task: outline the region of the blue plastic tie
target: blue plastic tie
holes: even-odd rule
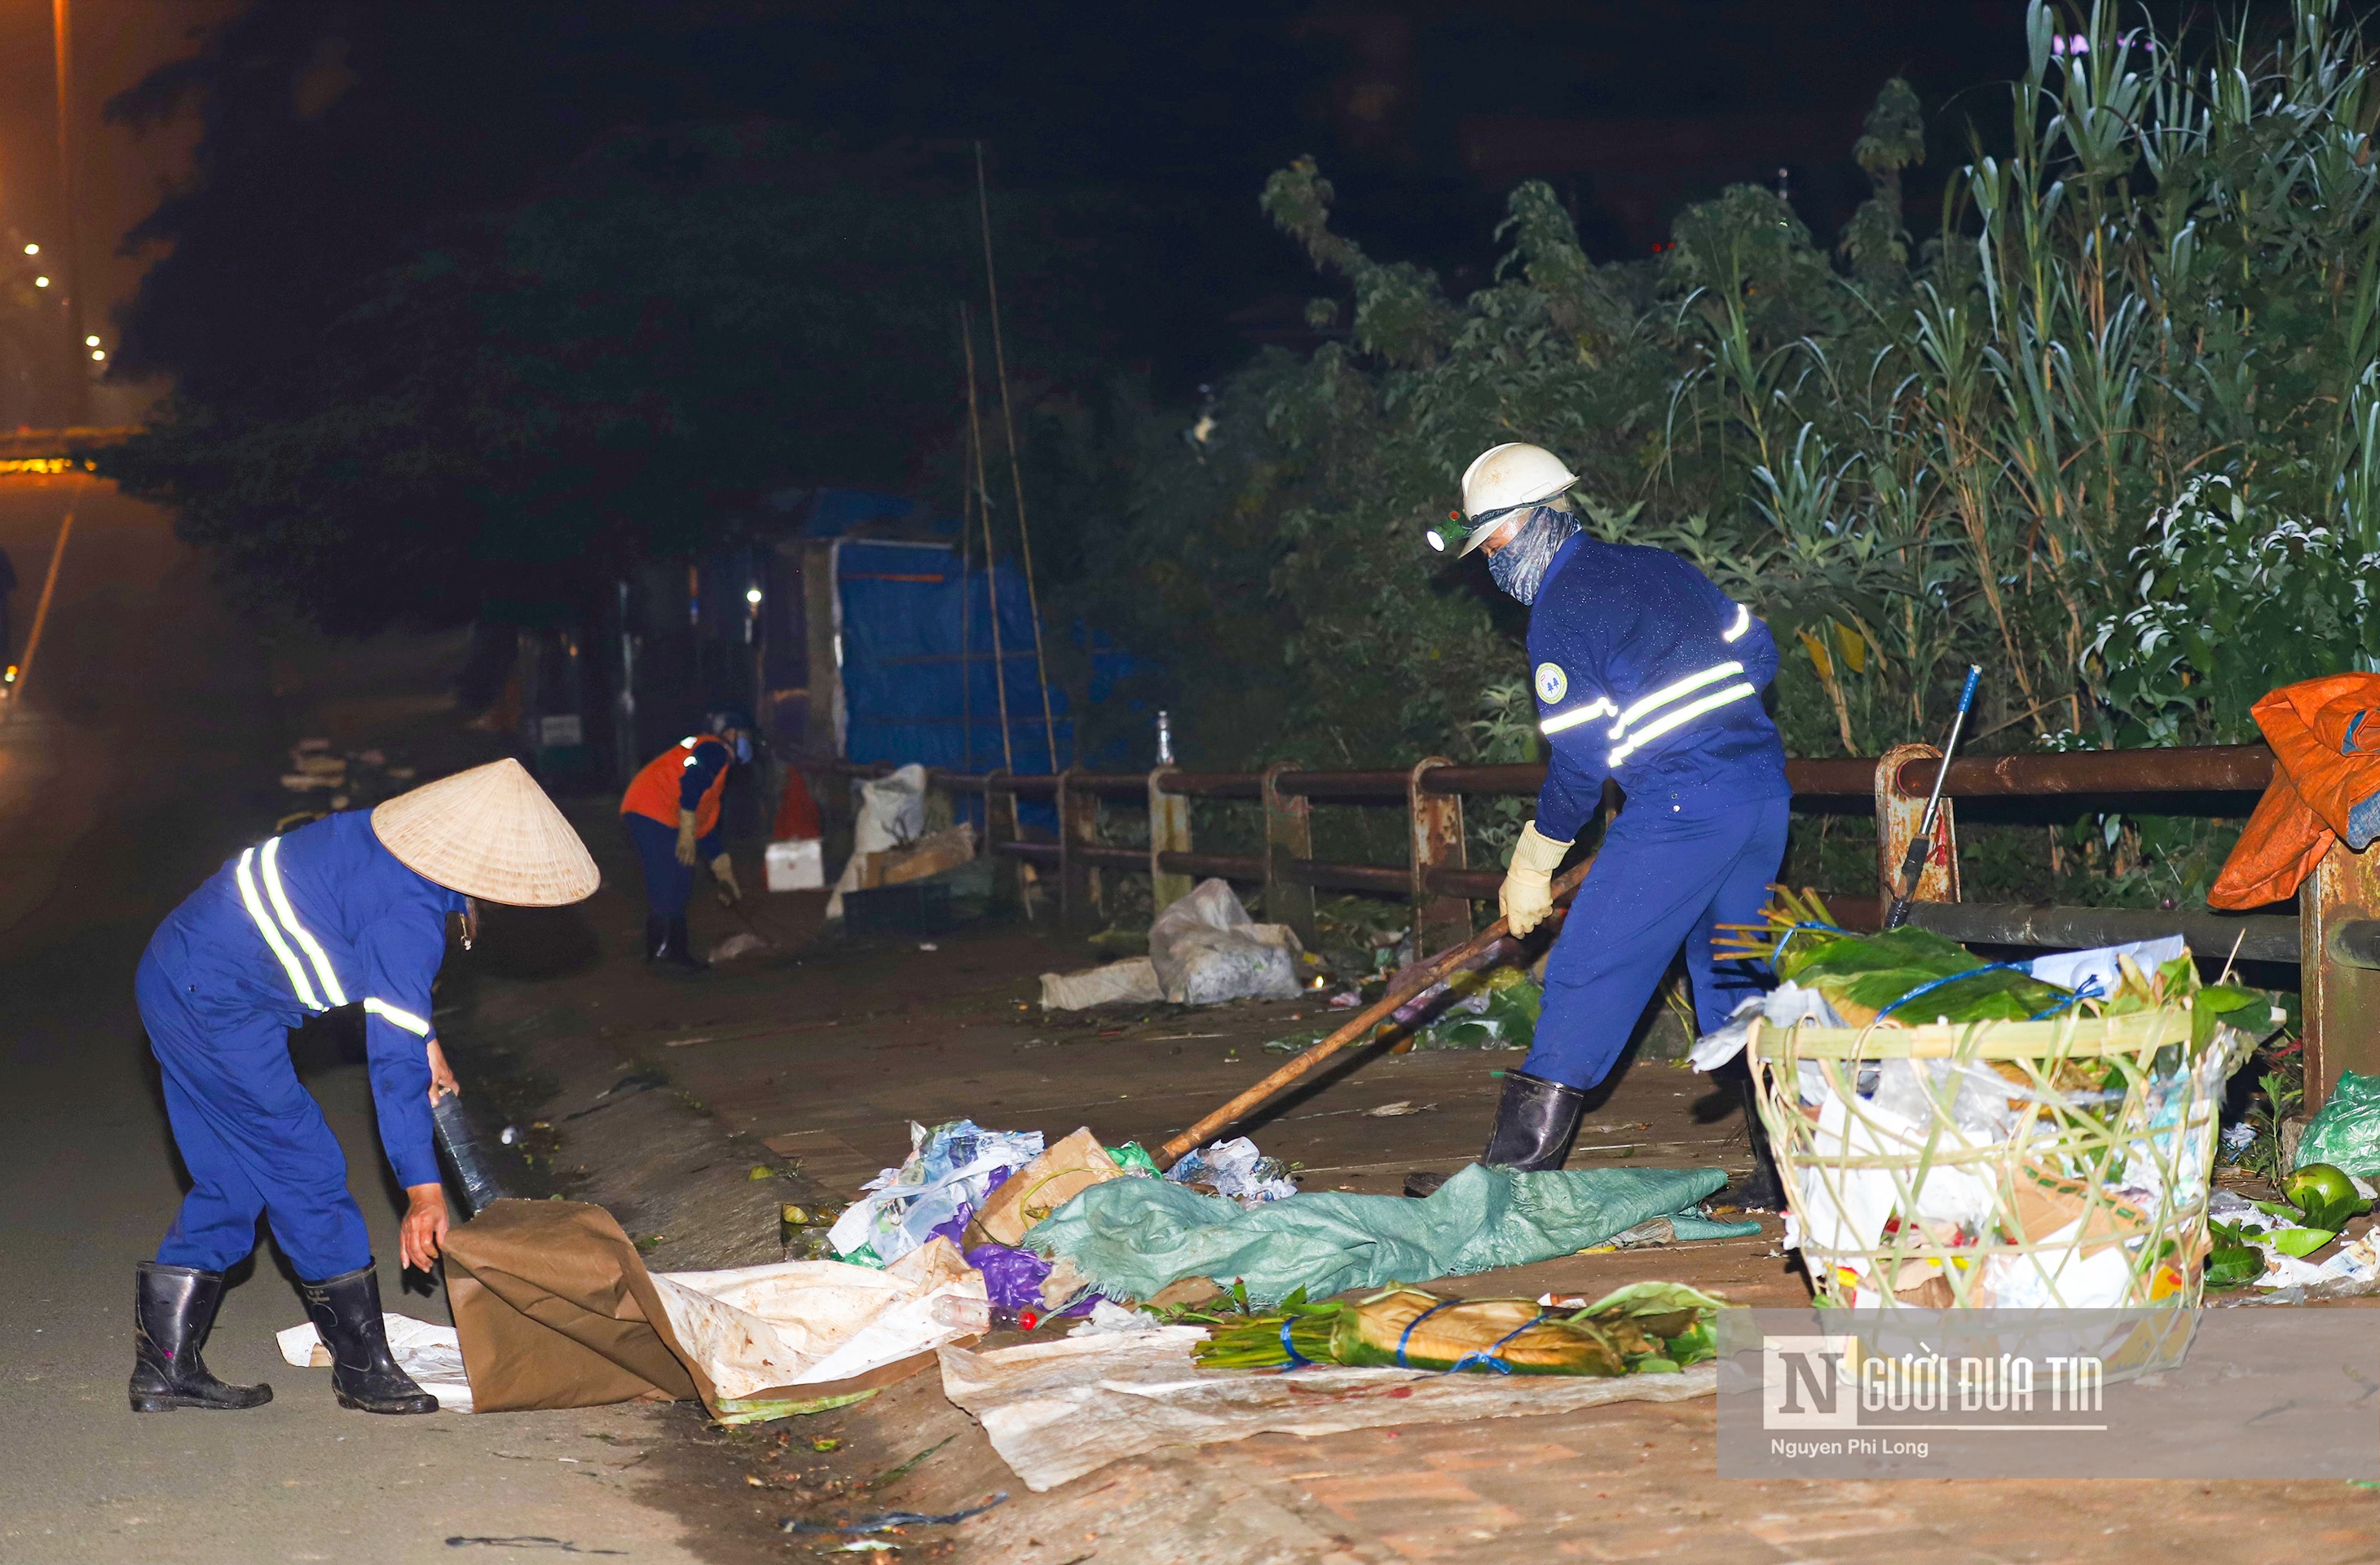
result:
[[[1395,1350],[1396,1363],[1399,1367],[1411,1367],[1407,1363],[1405,1355],[1408,1341],[1413,1332],[1419,1324],[1433,1315],[1461,1301],[1453,1299],[1440,1301],[1416,1315],[1402,1331]]]
[[[1491,1344],[1488,1349],[1463,1355],[1453,1363],[1445,1373],[1459,1373],[1474,1363],[1484,1364],[1500,1374],[1508,1376],[1514,1372],[1512,1365],[1497,1356],[1498,1351],[1523,1332],[1548,1318],[1542,1307],[1538,1315]]]
[[[1878,1011],[1876,1016],[1878,1020],[1907,1002],[1944,986],[1996,970],[2021,972],[2030,976],[2029,969],[2020,964],[2006,963],[1993,963],[1926,982],[1909,991]]]
[[[1291,1372],[1296,1368],[1309,1365],[1316,1362],[1300,1353],[1293,1346],[1291,1338],[1292,1328],[1297,1316],[1284,1316],[1278,1335],[1290,1362],[1284,1366],[1283,1373]]]
[[[2086,975],[2083,984],[2063,999],[2031,1016],[2027,1020],[2038,1020],[2049,1017],[2084,1000],[2104,998],[2105,992],[2101,988],[2097,974]]]

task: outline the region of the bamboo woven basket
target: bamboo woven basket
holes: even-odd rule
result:
[[[2207,1244],[2206,1211],[2223,1084],[2252,1042],[2228,1025],[2193,1049],[2188,1002],[2119,1016],[1854,1028],[1754,1025],[1747,1045],[1763,1120],[1800,1229],[1799,1241],[1819,1304],[1827,1306],[2180,1309],[2199,1304]],[[1979,1108],[1999,1122],[1977,1129]]]

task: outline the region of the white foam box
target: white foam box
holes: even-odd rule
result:
[[[788,840],[771,843],[765,850],[764,857],[767,889],[772,892],[824,889],[822,844],[819,840]]]

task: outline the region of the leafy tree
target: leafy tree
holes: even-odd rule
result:
[[[1264,360],[1220,389],[1211,435],[1187,448],[1151,441],[1139,459],[1121,581],[1084,589],[1110,613],[1191,598],[1190,623],[1271,624],[1178,671],[1176,698],[1200,711],[1264,705],[1371,759],[1464,747],[1518,666],[1515,620],[1416,547],[1423,518],[1454,501],[1461,470],[1486,445],[1517,437],[1548,444],[1578,467],[1580,510],[1601,534],[1678,549],[1772,621],[1788,653],[1777,699],[1791,752],[1865,754],[1939,726],[1967,661],[1991,671],[1978,742],[2075,746],[2229,741],[2251,736],[2247,705],[2270,686],[2323,669],[2380,666],[2380,625],[2364,610],[2380,548],[2380,177],[2372,151],[2372,54],[2330,0],[2301,0],[2199,46],[2117,29],[2113,6],[2094,6],[2074,55],[2046,6],[2033,5],[2003,151],[1973,150],[1923,244],[1907,236],[1900,176],[1925,146],[1915,97],[1898,81],[1881,93],[1855,152],[1873,186],[1831,261],[1776,193],[1742,186],[1684,213],[1658,261],[1595,266],[1547,187],[1513,191],[1497,280],[1458,300],[1424,267],[1376,260],[1330,226],[1331,187],[1309,159],[1274,176],[1265,208],[1354,304],[1345,344]],[[2139,871],[2139,833],[2117,820],[2068,842],[2095,870]],[[2203,843],[2168,846],[2184,892],[2206,868]]]

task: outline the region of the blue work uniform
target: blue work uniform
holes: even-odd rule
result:
[[[1549,956],[1543,1013],[1525,1071],[1577,1088],[1596,1086],[1609,1073],[1682,941],[1701,1030],[1714,1029],[1760,981],[1751,963],[1714,961],[1711,946],[1716,925],[1755,921],[1784,855],[1790,795],[1781,740],[1759,698],[1779,667],[1768,627],[1683,559],[1661,550],[1602,542],[1578,535],[1554,555],[1533,606],[1526,645],[1550,766],[1537,803],[1536,831],[1555,842],[1575,838],[1597,807],[1606,778],[1617,780],[1626,795]]]
[[[298,1081],[285,1036],[312,1014],[355,1003],[363,1008],[369,1072],[384,1150],[400,1183],[408,1187],[439,1182],[429,1101],[431,987],[444,954],[446,915],[465,909],[465,898],[403,866],[380,842],[363,811],[333,815],[230,859],[159,926],[139,964],[135,997],[158,1062],[173,1135],[194,1183],[156,1256],[160,1263],[221,1272],[253,1251],[258,1213],[268,1215],[278,1245],[303,1280],[322,1280],[371,1264],[364,1218],[348,1190],[345,1158],[318,1105]]]

